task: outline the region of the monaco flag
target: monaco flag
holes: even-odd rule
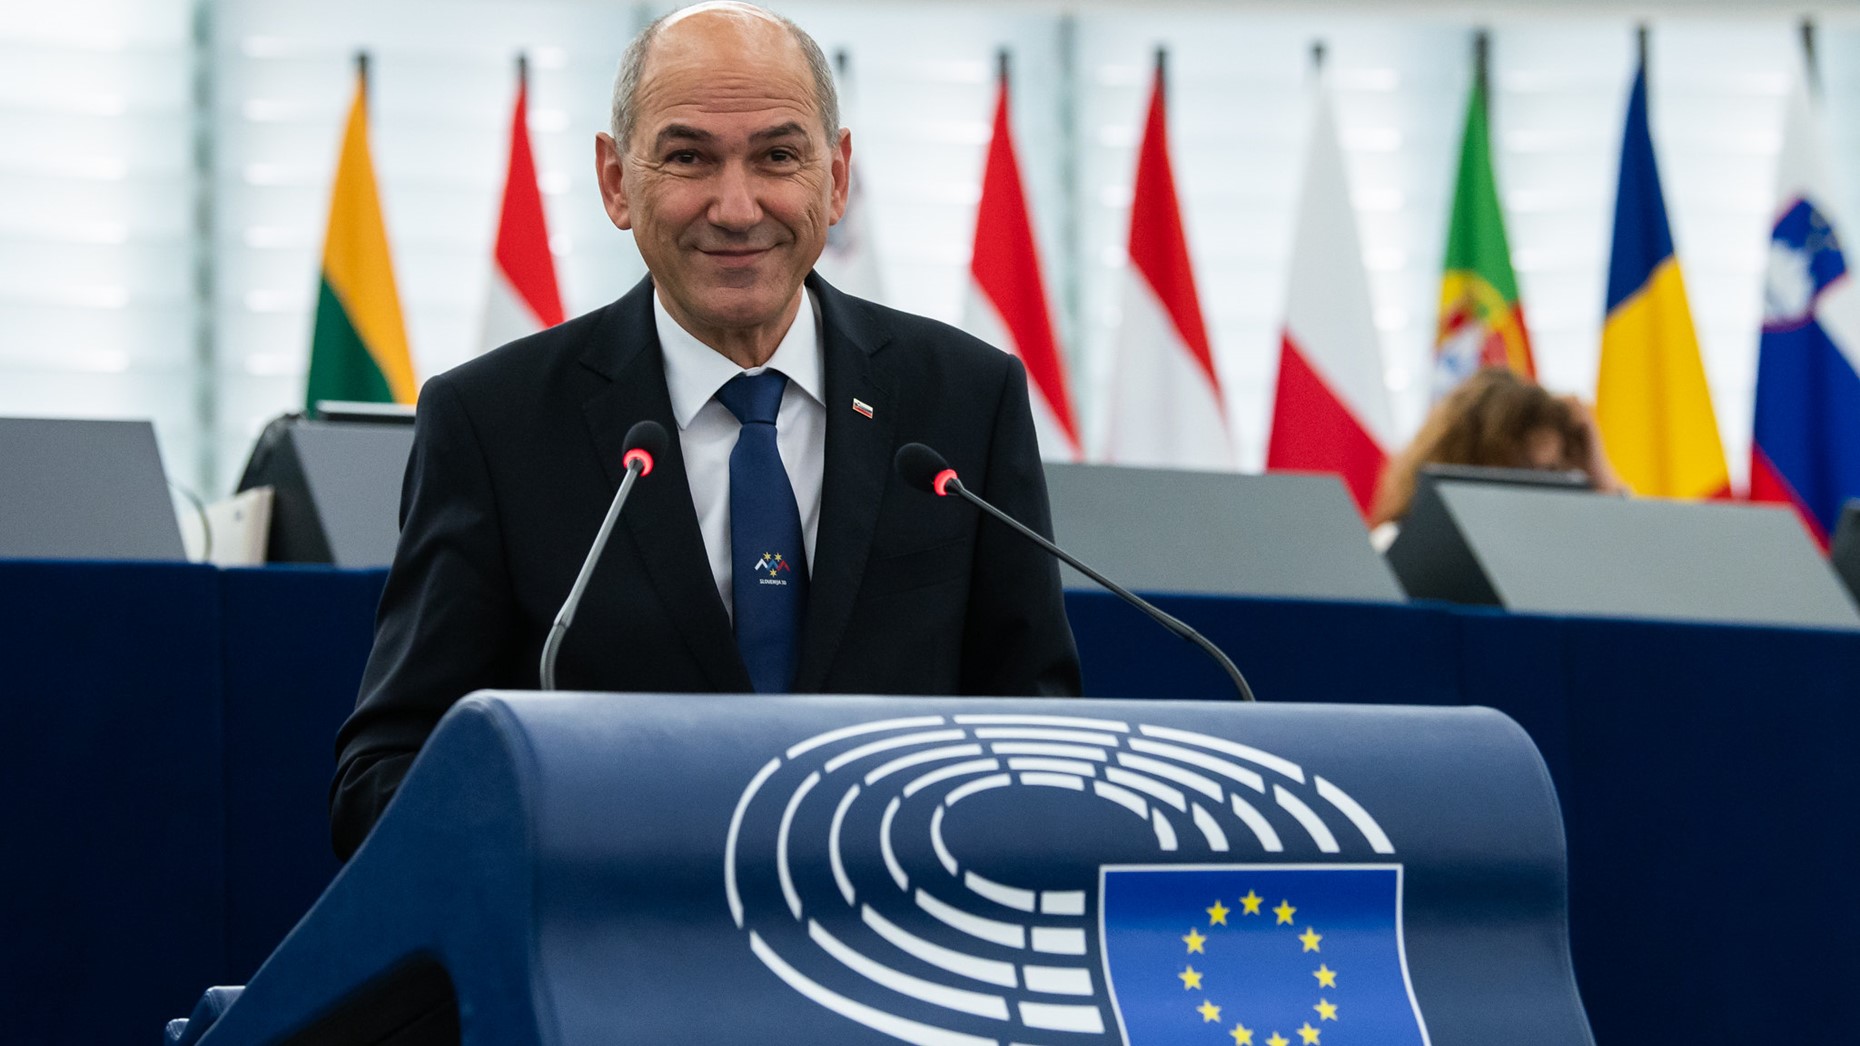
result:
[[[1027,369],[1035,423],[1042,456],[1048,460],[1075,461],[1080,458],[1080,436],[1068,387],[1065,361],[1058,345],[1042,277],[1036,241],[1010,129],[1006,54],[1001,57],[998,95],[978,211],[964,326],[973,334],[1018,356]]]
[[[1337,132],[1328,94],[1319,84],[1307,156],[1303,198],[1296,218],[1289,283],[1289,295],[1266,463],[1269,470],[1328,471],[1340,475],[1361,510],[1367,515],[1392,437],[1392,421],[1364,266]]]
[[[563,321],[564,311],[554,268],[527,127],[527,66],[523,58],[518,59],[518,90],[511,127],[510,154],[494,251],[494,260],[481,347],[487,350]]]
[[[1159,51],[1135,179],[1122,322],[1116,348],[1104,458],[1118,464],[1228,470],[1237,464],[1224,413],[1221,390],[1198,300],[1168,153],[1165,106],[1165,59]]]

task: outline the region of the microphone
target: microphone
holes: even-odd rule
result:
[[[967,489],[961,482],[956,472],[937,451],[921,443],[909,443],[900,448],[894,459],[894,468],[907,484],[940,496],[957,495],[999,520],[1144,613],[1168,630],[1200,647],[1225,670],[1242,700],[1254,702],[1255,696],[1240,671],[1222,651],[1198,631],[1122,587]]]
[[[625,474],[566,600],[554,620],[542,651],[539,674],[542,690],[555,690],[555,665],[561,644],[572,622],[597,563],[635,483],[653,470],[656,457],[665,451],[670,438],[663,426],[653,420],[642,420],[628,430],[621,459],[625,469]]]

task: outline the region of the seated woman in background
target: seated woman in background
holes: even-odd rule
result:
[[[1467,378],[1435,405],[1408,447],[1388,463],[1379,481],[1371,521],[1377,548],[1385,548],[1395,535],[1392,525],[1406,516],[1414,495],[1417,474],[1424,465],[1444,464],[1552,470],[1578,470],[1587,474],[1592,489],[1615,494],[1626,490],[1607,460],[1589,408],[1576,396],[1554,396],[1530,379],[1502,367],[1488,367]]]

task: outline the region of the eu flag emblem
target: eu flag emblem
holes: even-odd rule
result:
[[[1427,1032],[1409,981],[1401,932],[1401,869],[1400,865],[1339,865],[1107,866],[1102,872],[1102,951],[1114,1007],[1128,1046],[1427,1046]]]

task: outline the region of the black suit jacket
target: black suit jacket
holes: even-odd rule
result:
[[[463,695],[481,688],[536,688],[541,645],[619,484],[624,437],[635,421],[651,418],[676,434],[647,280],[609,306],[494,351],[428,381],[423,390],[402,496],[400,541],[379,609],[376,638],[355,711],[340,732],[331,810],[334,847],[345,858],[362,842],[442,714]],[[1050,537],[1049,511],[1022,366],[1015,358],[950,327],[848,296],[809,276],[822,316],[827,433],[818,533],[795,692],[1030,695],[1078,693],[1080,672],[1053,559],[965,503],[906,488],[891,467],[897,447],[916,440],[941,450],[969,487]],[[661,692],[752,691],[709,565],[675,436],[651,475],[638,481],[558,657],[557,684],[565,690]],[[872,408],[869,419],[852,408],[855,397]]]

